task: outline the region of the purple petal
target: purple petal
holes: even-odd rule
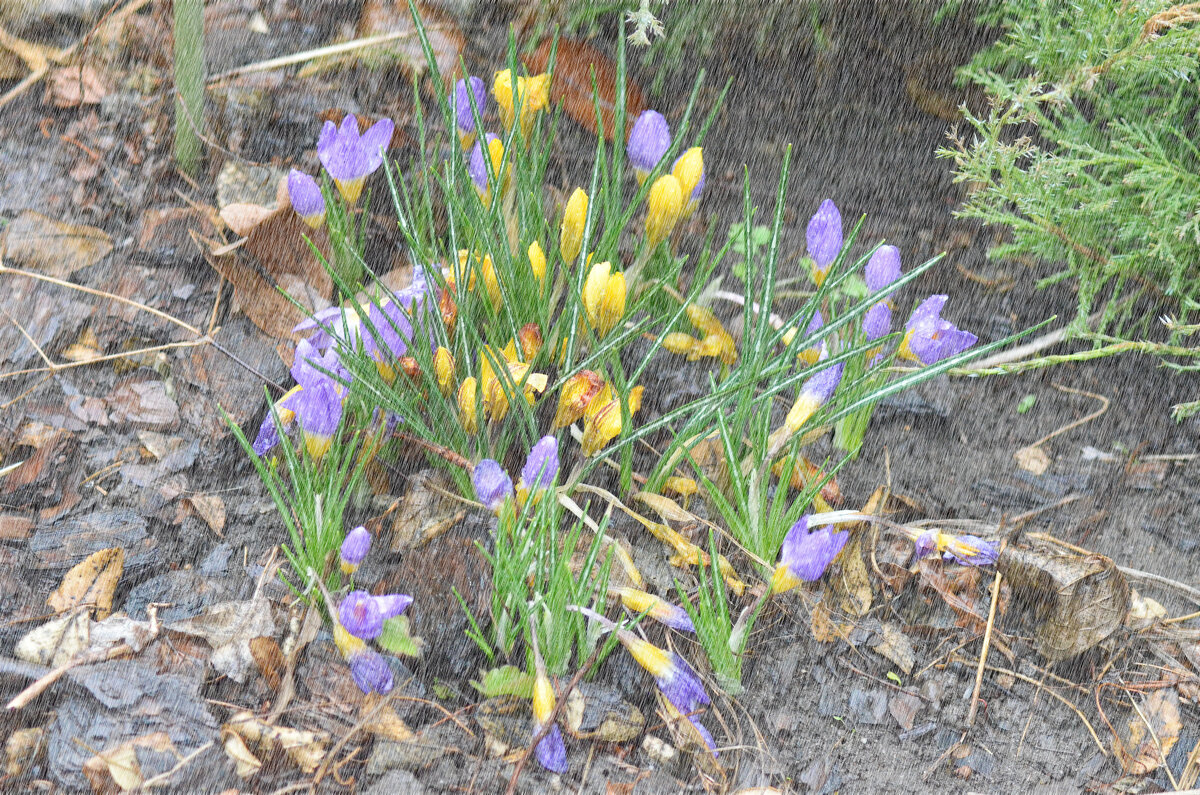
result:
[[[936,551],[937,547],[936,536],[933,532],[924,532],[914,541],[914,560],[919,560]]]
[[[383,164],[383,156],[389,146],[394,133],[394,122],[389,118],[381,118],[359,138],[359,144],[367,160],[368,174],[373,172]]]
[[[885,302],[881,301],[868,310],[862,318],[862,327],[868,341],[873,341],[887,335],[891,330],[892,312]]]
[[[474,145],[468,165],[468,173],[478,191],[485,192],[488,188],[488,169],[483,148],[485,141],[489,146],[491,141],[498,138],[495,134],[489,133]]]
[[[901,274],[901,263],[899,250],[896,246],[884,245],[879,247],[869,260],[865,268],[865,280],[868,288],[873,294],[887,287],[899,278]]]
[[[378,637],[382,632],[384,620],[377,602],[368,592],[359,590],[350,592],[339,605],[339,620],[347,632],[361,639],[368,640]]]
[[[701,706],[709,704],[710,700],[699,677],[686,660],[673,651],[668,653],[671,659],[670,672],[657,680],[658,687],[679,712],[686,715],[695,711]]]
[[[997,561],[999,551],[996,546],[976,536],[970,535],[961,535],[956,538],[957,543],[948,545],[943,558],[947,560],[954,560],[961,565],[976,566],[992,565]],[[970,554],[962,545],[974,548],[978,553]]]
[[[341,561],[351,566],[359,566],[368,554],[371,544],[371,536],[364,526],[358,526],[347,534],[340,548],[340,555]]]
[[[279,430],[274,421],[274,415],[269,411],[261,424],[257,435],[252,447],[255,454],[261,457],[278,444],[279,440]]]
[[[474,94],[475,104],[481,118],[486,110],[487,94],[485,84],[479,77],[471,76],[467,78],[458,80],[455,87],[455,109],[457,126],[462,133],[475,133],[475,123],[470,100],[470,94]]]
[[[388,594],[374,597],[375,602],[379,610],[382,619],[386,620],[401,615],[414,600],[411,596],[404,594]]]
[[[527,488],[531,491],[550,487],[555,479],[559,468],[558,447],[556,437],[548,435],[538,441],[531,450],[524,466],[521,471],[521,479]]]
[[[490,459],[483,459],[476,465],[472,478],[473,484],[477,497],[489,510],[497,511],[506,499],[513,495],[513,487],[511,479],[498,462]]]
[[[539,762],[545,769],[561,774],[568,772],[569,767],[566,756],[566,752],[561,733],[557,725],[554,725],[538,744],[536,753]]]
[[[352,656],[350,663],[350,672],[355,683],[363,693],[368,694],[374,692],[385,695],[393,689],[393,678],[391,669],[384,657],[372,649],[366,648],[358,651]]]
[[[290,201],[293,208],[302,218],[308,218],[323,214],[325,210],[324,199],[319,186],[313,177],[296,169],[290,169],[287,182]]]
[[[669,126],[665,118],[655,110],[645,110],[635,121],[631,131],[627,147],[627,154],[631,164],[637,171],[648,172],[654,168],[670,148],[671,140]]]
[[[801,395],[807,395],[815,399],[821,405],[827,402],[832,396],[840,382],[844,369],[844,362],[840,362],[832,366],[828,367],[812,376],[804,385],[801,390]]]
[[[306,434],[329,438],[336,431],[343,413],[341,398],[331,379],[315,382],[303,388],[286,401],[283,406],[295,412],[301,428]]]
[[[716,749],[716,744],[712,735],[700,721],[695,716],[688,716],[690,721],[702,738],[714,757],[718,756]]]
[[[827,269],[840,252],[843,243],[842,222],[839,210],[831,199],[825,199],[807,225],[806,234],[807,249],[810,256],[821,270]]]
[[[849,540],[849,532],[832,533],[832,526],[825,526],[812,533],[807,532],[807,518],[802,518],[788,533],[782,548],[781,561],[796,577],[807,582],[818,581]]]

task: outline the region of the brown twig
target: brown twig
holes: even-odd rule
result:
[[[1053,383],[1053,387],[1063,392],[1085,396],[1098,400],[1102,403],[1101,407],[1092,413],[1059,428],[1042,437],[1028,447],[1038,447],[1055,437],[1087,423],[1103,415],[1109,409],[1110,401],[1107,397],[1094,393]]]
[[[997,570],[992,588],[992,596],[980,654],[979,663],[977,668],[971,703],[967,718],[967,728],[973,728],[977,714],[983,676],[990,647],[992,634],[1000,591],[1001,573]]]
[[[548,718],[534,735],[533,739],[516,764],[506,791],[506,795],[514,795],[520,774],[539,744],[556,724],[558,718],[565,706],[567,699],[571,693],[593,666],[605,644],[598,642],[590,656],[561,693],[556,695],[555,705]]]

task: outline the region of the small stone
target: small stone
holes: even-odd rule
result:
[[[663,740],[652,735],[646,735],[642,743],[642,751],[655,762],[665,767],[673,766],[679,762],[679,752],[675,747]]]

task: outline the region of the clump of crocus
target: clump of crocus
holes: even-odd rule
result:
[[[713,313],[708,309],[695,304],[689,304],[686,308],[686,313],[690,321],[704,336],[696,337],[680,332],[671,332],[664,336],[662,344],[665,349],[674,353],[685,355],[688,361],[695,361],[704,357],[716,357],[730,367],[736,362],[736,348],[733,339]]]
[[[537,736],[549,722],[554,712],[556,703],[555,695],[537,644],[536,631],[531,633],[535,670],[532,698],[532,708],[534,716],[533,736]],[[539,763],[546,769],[556,773],[565,773],[569,768],[560,728],[556,725],[550,725],[535,750]]]
[[[347,114],[339,126],[330,121],[325,122],[318,140],[318,157],[347,202],[352,205],[356,203],[360,195],[366,178],[383,164],[383,154],[390,142],[394,131],[394,124],[390,119],[384,118],[375,123],[366,133],[360,134],[357,120],[353,114]]]
[[[502,122],[507,132],[511,130],[518,115],[522,134],[528,146],[531,128],[537,113],[549,107],[549,90],[550,78],[548,74],[525,77],[518,76],[514,88],[511,71],[506,69],[495,74],[493,85],[493,94],[497,102]]]
[[[825,199],[808,223],[806,231],[806,241],[808,253],[813,262],[813,281],[819,286],[823,283],[829,268],[841,250],[843,243],[842,220],[838,209],[832,200]]]
[[[457,129],[461,147],[465,153],[474,143],[477,133],[474,114],[472,108],[472,99],[481,119],[486,109],[487,96],[486,87],[482,79],[474,75],[456,81],[454,96],[454,103]]]
[[[849,534],[845,531],[834,533],[830,524],[810,533],[807,515],[800,518],[788,532],[782,544],[780,560],[772,578],[772,592],[778,594],[796,587],[804,582],[813,582],[820,579],[828,567],[842,550],[849,539]]]
[[[362,525],[356,527],[347,534],[340,548],[340,567],[343,574],[350,575],[356,571],[370,550],[371,544],[371,533]]]
[[[625,276],[623,272],[613,272],[611,264],[606,261],[592,266],[583,285],[582,300],[588,322],[599,338],[604,338],[617,324],[625,313],[627,292]]]
[[[324,223],[326,212],[324,197],[319,186],[314,178],[306,173],[293,168],[289,173],[287,183],[290,203],[295,211],[310,228],[317,229]]]
[[[951,322],[941,318],[940,314],[948,299],[948,295],[932,295],[915,309],[906,325],[906,332],[900,347],[899,355],[904,358],[930,365],[965,351],[978,341],[976,335],[960,330]]]
[[[715,756],[715,743],[711,735],[694,714],[711,701],[694,669],[676,652],[663,650],[626,629],[619,627],[611,620],[590,609],[572,606],[571,608],[600,623],[605,629],[615,632],[618,639],[630,655],[649,673],[654,677],[660,692],[677,710],[693,724]]]
[[[668,122],[658,111],[646,110],[641,113],[633,124],[627,146],[627,154],[640,187],[646,178],[670,148],[671,140]]]
[[[495,513],[499,512],[505,501],[514,495],[514,489],[511,479],[498,462],[491,459],[483,459],[476,465],[472,474],[472,482],[477,498],[487,509]]]
[[[560,235],[560,250],[564,262],[570,262],[576,259],[580,254],[588,207],[588,195],[580,188],[576,188],[572,193],[565,206]]]
[[[679,220],[683,207],[684,195],[679,180],[672,174],[659,176],[652,185],[647,198],[647,213],[645,227],[648,249],[652,250],[669,237]]]
[[[973,535],[953,535],[933,530],[923,532],[904,527],[905,533],[914,538],[914,560],[918,560],[934,552],[942,554],[944,560],[953,561],[966,566],[980,566],[996,564],[999,552],[998,548],[990,542]]]
[[[402,614],[412,602],[412,597],[404,594],[393,594],[378,596],[373,596],[365,591],[358,590],[351,592],[344,597],[338,608],[338,618],[342,627],[354,637],[364,640],[374,639],[382,634],[384,621]]]
[[[468,165],[468,172],[478,195],[485,204],[489,201],[491,196],[488,169],[481,143],[477,141],[473,147]],[[502,140],[494,134],[488,132],[485,137],[492,171],[496,176],[502,194],[507,191],[511,183],[511,166],[502,173],[501,168],[504,158],[504,146]]]
[[[655,620],[673,629],[683,632],[695,633],[695,627],[688,613],[681,607],[668,602],[657,596],[632,587],[610,588],[609,595],[620,600],[623,606],[635,613],[644,613]]]
[[[684,201],[680,219],[690,218],[697,206],[704,189],[705,177],[702,148],[698,147],[691,147],[678,158],[673,166],[672,173],[679,182]]]
[[[584,410],[584,426],[581,447],[585,456],[593,456],[600,452],[609,441],[621,433],[622,427],[622,413],[620,403],[611,384],[606,383],[597,395],[589,401]],[[637,412],[641,404],[644,387],[639,385],[631,389],[627,403],[630,417]]]

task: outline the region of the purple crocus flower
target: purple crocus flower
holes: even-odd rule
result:
[[[348,349],[356,349],[360,340],[360,328],[361,324],[356,312],[352,309],[336,306],[331,306],[317,312],[292,328],[292,334],[314,331],[307,339],[312,346],[324,354],[335,342]]]
[[[952,323],[941,318],[940,313],[948,299],[948,295],[932,295],[917,307],[906,324],[907,332],[901,350],[902,356],[930,365],[968,349],[978,341],[976,335],[960,330]]]
[[[289,173],[287,183],[290,201],[293,208],[306,224],[314,229],[319,228],[325,220],[326,209],[323,196],[320,188],[314,178],[306,173],[293,168]]]
[[[565,747],[560,729],[555,724],[538,744],[535,750],[538,761],[546,769],[559,774],[566,773],[569,769]]]
[[[779,593],[795,587],[802,582],[818,581],[849,540],[849,534],[845,531],[834,533],[831,525],[824,526],[814,532],[809,532],[807,515],[800,518],[788,532],[782,544],[780,560],[772,580],[772,592]]]
[[[364,526],[358,526],[347,534],[340,548],[340,564],[343,574],[350,574],[354,572],[365,558],[369,551],[371,544],[371,535]]]
[[[547,435],[538,441],[530,451],[525,464],[521,471],[521,481],[526,489],[532,491],[549,488],[556,477],[559,468],[558,447],[556,438],[552,435]]]
[[[339,605],[339,621],[349,634],[367,641],[382,635],[384,621],[388,619],[402,614],[412,602],[412,597],[402,594],[393,594],[374,597],[365,591],[350,591]]]
[[[486,110],[487,92],[485,84],[479,77],[470,76],[456,81],[454,98],[457,129],[463,149],[469,148],[474,141],[476,133],[476,127],[471,104],[471,95],[473,95],[478,112],[481,118]]]
[[[627,146],[627,155],[640,185],[668,151],[671,143],[670,129],[666,120],[658,111],[646,110],[639,115],[632,128]]]
[[[476,466],[472,475],[472,481],[478,499],[491,511],[498,512],[505,500],[512,496],[514,492],[511,479],[498,462],[490,459],[483,459]]]
[[[280,406],[294,412],[298,418],[308,452],[315,459],[321,458],[327,451],[342,416],[342,400],[345,390],[344,385],[326,373],[331,373],[348,382],[350,375],[341,365],[332,349],[321,356],[307,340],[301,340],[296,347],[294,364],[290,372],[301,388],[280,402]]]
[[[352,653],[350,661],[350,672],[355,683],[364,694],[376,693],[385,694],[391,691],[394,685],[392,671],[385,658],[373,649],[363,648]]]
[[[872,255],[864,269],[865,279],[868,289],[873,293],[880,291],[896,281],[901,276],[901,263],[899,250],[896,246],[888,245],[882,245]]]
[[[831,199],[825,199],[807,225],[806,234],[807,252],[815,263],[821,278],[837,256],[843,245],[842,221],[839,210]]]
[[[956,536],[935,531],[927,531],[916,538],[914,542],[914,560],[918,560],[930,554],[941,551],[944,561],[954,561],[963,566],[982,566],[995,564],[999,551],[994,544],[974,535],[962,535]]]
[[[353,114],[347,114],[339,127],[331,121],[326,121],[319,136],[317,148],[319,159],[349,204],[354,204],[359,198],[365,179],[382,165],[383,154],[390,142],[394,131],[394,124],[391,119],[384,118],[375,123],[367,132],[360,135],[357,120]]]
[[[885,336],[890,332],[892,319],[892,311],[885,301],[880,301],[870,308],[864,315],[862,321],[862,328],[868,341],[873,341]]]
[[[274,417],[272,413],[268,412],[261,424],[254,442],[253,441],[252,448],[255,454],[261,457],[278,444],[279,440],[279,430],[274,421]]]
[[[472,150],[468,165],[468,173],[477,191],[481,196],[487,193],[489,188],[488,169],[485,158],[484,145],[488,147],[490,157],[490,145],[493,140],[501,140],[494,133],[487,133],[482,141],[477,141]]]

